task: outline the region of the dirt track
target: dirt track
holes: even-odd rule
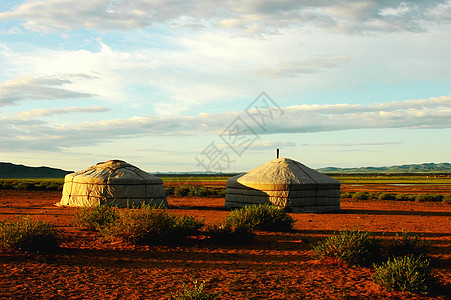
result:
[[[420,233],[433,244],[434,267],[442,276],[450,292],[451,278],[451,206],[439,203],[343,201],[341,214],[291,214],[297,221],[295,225],[297,232],[282,234],[259,232],[255,242],[236,246],[212,244],[203,239],[181,246],[132,246],[127,244],[102,242],[97,234],[74,229],[72,220],[75,209],[53,206],[60,198],[60,192],[14,191],[0,190],[0,219],[12,219],[20,215],[29,215],[33,218],[55,224],[63,233],[62,252],[51,255],[40,255],[0,252],[0,299],[165,299],[167,295],[180,289],[182,282],[188,283],[195,279],[206,282],[206,290],[220,292],[223,299],[428,299],[434,299],[438,296],[410,296],[406,294],[385,292],[371,281],[373,270],[369,268],[356,268],[329,263],[321,263],[312,256],[311,245],[321,238],[343,228],[358,228],[383,235],[385,239],[404,229],[410,232]],[[170,197],[168,201],[174,213],[198,216],[211,223],[223,220],[228,213],[223,207],[224,198],[184,198]]]

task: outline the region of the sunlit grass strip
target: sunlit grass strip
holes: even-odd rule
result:
[[[404,175],[393,175],[389,176],[380,174],[373,175],[329,175],[338,180],[343,184],[361,184],[365,183],[369,184],[373,183],[384,184],[451,184],[451,176],[443,177],[445,176],[440,176],[434,177],[434,175],[414,175],[410,176]]]
[[[63,178],[44,178],[42,179],[0,179],[0,189],[24,190],[48,190],[61,191],[63,186],[64,180]]]
[[[166,182],[176,182],[185,183],[194,182],[219,182],[223,181],[225,183],[230,176],[194,176],[192,177],[188,176],[184,177],[170,176],[162,176],[161,179]]]
[[[451,200],[451,194],[440,194],[420,193],[416,194],[396,193],[374,192],[340,192],[340,198],[351,198],[357,200],[378,200],[382,201],[386,200],[399,201],[405,201],[428,202],[442,202],[446,204],[450,204]]]

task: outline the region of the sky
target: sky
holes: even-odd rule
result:
[[[277,147],[282,157],[289,157],[313,168],[379,166],[451,161],[451,1],[442,0],[379,0],[354,1],[312,0],[249,1],[135,0],[0,0],[0,161],[33,166],[47,166],[77,171],[109,159],[121,159],[149,172],[235,172],[249,170],[275,158]]]

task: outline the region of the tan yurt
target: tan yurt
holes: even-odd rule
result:
[[[167,207],[168,205],[162,180],[132,165],[120,160],[112,160],[99,163],[85,170],[65,175],[62,197],[61,201],[56,205],[73,206],[98,206],[101,204],[109,204],[121,207],[137,207],[144,203],[154,205],[160,207]]]
[[[253,204],[258,204],[271,203],[280,207],[283,207],[292,212],[331,212],[340,210],[340,182],[334,179],[307,167],[299,162],[286,158],[279,158],[273,160],[247,172],[232,177],[227,180],[227,186],[225,204],[225,208],[238,208]]]

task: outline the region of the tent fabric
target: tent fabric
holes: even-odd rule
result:
[[[127,207],[138,206],[142,204],[149,204],[161,207],[167,207],[168,205],[162,180],[132,165],[120,160],[112,160],[99,163],[85,170],[69,174],[65,176],[61,201],[56,205],[73,206],[98,206],[105,203],[122,207]]]
[[[331,212],[340,210],[340,182],[334,179],[309,168],[301,163],[287,158],[280,158],[271,161],[260,166],[245,173],[239,174],[228,179],[227,184],[225,208],[237,208],[252,204],[257,204],[272,203],[275,205],[286,208],[290,211],[295,212]]]

